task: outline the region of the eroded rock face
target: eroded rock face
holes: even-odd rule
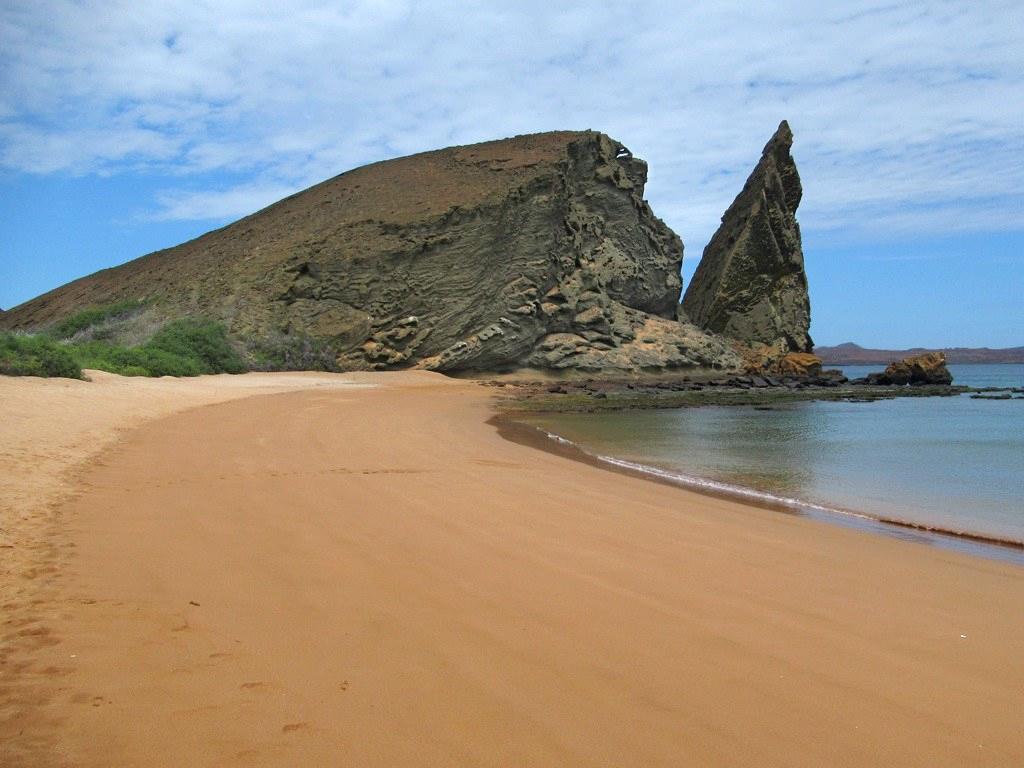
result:
[[[624,374],[697,368],[737,369],[740,361],[726,341],[676,318],[683,244],[642,199],[648,167],[617,141],[597,132],[556,132],[440,150],[354,169],[196,240],[83,279],[31,301],[5,316],[6,326],[41,326],[87,306],[144,298],[168,318],[194,314],[224,320],[234,336],[248,340],[276,334],[308,335],[328,342],[343,369],[425,368],[443,371],[490,371],[523,368]]]
[[[800,178],[790,151],[794,137],[784,120],[764,149],[762,156],[743,189],[723,216],[721,225],[704,251],[701,261],[684,297],[683,308],[688,319],[703,329],[749,344],[765,345],[781,356],[789,352],[810,352],[814,346],[809,335],[810,309],[799,225],[794,217],[802,196]]]
[[[809,376],[813,377],[818,376],[822,373],[822,362],[821,358],[809,353],[787,353],[780,361],[778,365],[779,372],[783,374],[804,377]]]
[[[868,379],[869,383],[892,385],[927,384],[948,385],[952,383],[953,378],[946,366],[945,355],[941,352],[932,352],[919,355],[907,357],[900,361],[889,364],[883,373],[870,375]]]

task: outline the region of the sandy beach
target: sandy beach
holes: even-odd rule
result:
[[[252,375],[141,381],[96,373],[94,382],[0,378],[0,766],[1024,766],[1024,568],[839,527],[622,475],[505,440],[491,423],[493,390],[433,373]]]

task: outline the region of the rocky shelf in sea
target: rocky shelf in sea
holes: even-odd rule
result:
[[[1024,400],[1024,388],[1020,387],[1007,388],[991,387],[972,388],[971,399],[988,400]]]
[[[798,401],[833,401],[868,402],[905,397],[953,396],[981,391],[967,386],[928,384],[890,386],[849,382],[841,377],[827,376],[810,377],[734,376],[720,379],[691,379],[611,381],[605,380],[537,381],[497,380],[480,382],[485,386],[503,389],[499,406],[504,410],[530,412],[562,412],[686,407],[714,405],[738,405],[768,408]]]

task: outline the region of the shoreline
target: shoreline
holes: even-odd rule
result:
[[[1024,683],[1024,634],[1014,611],[1024,597],[1024,573],[1008,564],[856,531],[614,472],[517,444],[497,433],[492,392],[432,373],[326,376],[327,386],[233,398],[203,387],[247,384],[246,380],[138,383],[114,379],[64,389],[30,382],[20,406],[35,404],[39,419],[9,429],[42,457],[61,445],[31,440],[33,430],[114,434],[113,441],[87,458],[52,514],[53,572],[28,576],[18,609],[5,615],[0,693],[0,762],[13,766],[319,765],[341,760],[366,766],[642,765],[1015,765],[1024,752],[1015,717]],[[88,439],[60,449],[62,461],[96,446]],[[30,467],[32,454],[6,453],[0,460]]]
[[[907,521],[896,518],[776,496],[758,489],[734,486],[611,456],[592,453],[579,444],[541,426],[519,420],[530,413],[500,411],[489,421],[505,439],[613,472],[685,489],[714,498],[726,499],[768,510],[804,516],[833,524],[908,541],[942,547],[965,554],[1024,566],[1024,541]]]

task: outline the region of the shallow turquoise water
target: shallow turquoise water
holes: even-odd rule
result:
[[[972,400],[967,395],[947,398],[905,398],[868,403],[806,402],[759,410],[749,407],[712,407],[585,414],[548,414],[533,420],[537,425],[574,442],[591,453],[654,468],[676,475],[682,482],[715,484],[762,493],[775,498],[1024,542],[1024,400]],[[983,386],[1024,387],[1024,365],[950,365],[956,383]],[[880,367],[845,367],[851,378]]]

